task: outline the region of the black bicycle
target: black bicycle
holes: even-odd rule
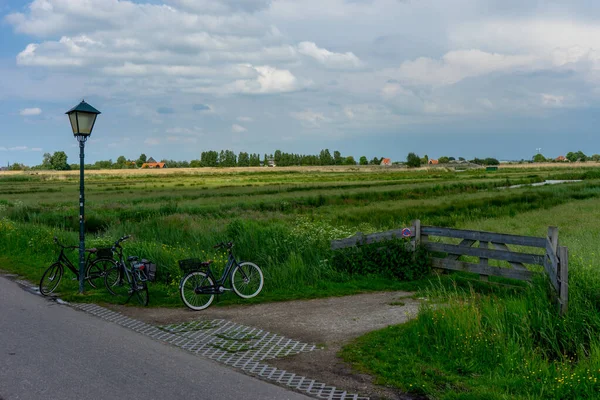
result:
[[[54,241],[61,249],[60,253],[56,262],[46,269],[40,281],[39,288],[41,294],[47,296],[56,290],[64,274],[65,267],[72,271],[75,276],[74,280],[79,280],[80,275],[78,267],[65,255],[65,250],[74,250],[80,248],[77,246],[66,246],[60,243],[55,236]],[[98,287],[104,279],[104,274],[116,265],[115,261],[112,258],[112,254],[109,249],[101,249],[91,248],[84,251],[88,253],[85,261],[85,280],[94,288]]]
[[[138,256],[127,256],[128,267],[126,263],[120,243],[129,238],[129,236],[124,236],[116,241],[111,250],[116,254],[118,260],[115,266],[108,271],[104,277],[105,286],[111,294],[120,298],[126,297],[125,304],[134,294],[141,305],[146,306],[149,302],[148,281],[154,281],[156,276],[156,265],[144,259],[140,260]]]
[[[211,270],[210,265],[212,260],[202,262],[198,259],[179,260],[179,266],[185,273],[180,282],[180,294],[184,303],[188,308],[198,311],[209,307],[214,300],[214,296],[232,290],[240,297],[246,299],[254,297],[259,294],[263,287],[264,279],[261,269],[255,264],[251,262],[238,262],[232,253],[233,242],[217,244],[214,248],[226,248],[228,252],[228,261],[220,278],[216,279]],[[231,288],[225,287],[226,282],[230,282]]]

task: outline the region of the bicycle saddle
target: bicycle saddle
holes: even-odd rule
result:
[[[136,261],[140,258],[137,256],[128,256],[127,259],[128,262],[135,261]]]

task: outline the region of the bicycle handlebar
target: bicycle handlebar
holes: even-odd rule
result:
[[[113,251],[118,247],[122,247],[120,245],[120,243],[130,238],[131,236],[129,235],[125,235],[117,240],[112,247]]]
[[[76,249],[80,247],[76,246],[66,246],[59,242],[58,238],[55,235],[54,240],[55,244],[56,244],[64,249]]]

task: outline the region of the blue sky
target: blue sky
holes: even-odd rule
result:
[[[102,112],[86,148],[86,161],[138,157],[141,152],[158,159],[197,160],[202,151],[227,149],[265,154],[277,150],[315,155],[324,147],[347,155],[404,159],[409,151],[430,156],[494,157],[500,159],[531,159],[538,147],[549,158],[580,150],[589,155],[600,152],[600,5],[597,1],[431,0],[173,0],[138,2],[111,0],[38,0],[26,2],[0,0],[0,165],[15,162],[38,165],[44,152],[66,151],[71,163],[78,162],[78,149],[64,113],[83,98]]]

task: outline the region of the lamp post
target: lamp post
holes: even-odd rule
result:
[[[80,242],[79,247],[79,293],[84,293],[85,257],[84,217],[84,146],[86,141],[92,132],[96,118],[100,112],[83,100],[77,106],[66,112],[69,117],[74,137],[78,140],[80,151],[80,191],[79,204],[80,208],[79,223],[80,230],[79,235]]]

